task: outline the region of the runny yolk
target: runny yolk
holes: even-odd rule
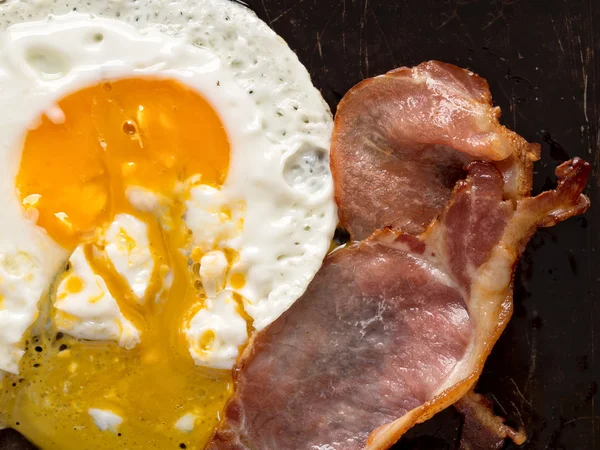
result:
[[[229,164],[229,141],[217,114],[199,94],[172,80],[156,79],[122,79],[96,85],[71,94],[59,102],[51,120],[45,115],[26,136],[16,186],[25,208],[34,206],[38,216],[37,222],[58,243],[71,250],[82,244],[95,272],[102,276],[124,315],[141,332],[141,343],[131,350],[126,350],[115,343],[82,341],[57,332],[53,325],[30,337],[18,377],[7,377],[4,384],[9,392],[9,405],[0,405],[5,410],[7,423],[44,449],[114,448],[203,448],[219,420],[223,408],[232,391],[231,372],[195,366],[181,328],[186,313],[204,303],[205,296],[192,269],[195,259],[202,257],[189,249],[190,237],[183,221],[185,192],[180,186],[191,179],[218,188],[225,180]],[[143,302],[133,300],[125,280],[103,259],[93,259],[96,231],[105,228],[119,212],[131,214],[146,223],[155,265],[154,274]],[[164,198],[160,214],[138,211],[129,203],[126,193],[129,186],[140,186]],[[124,419],[118,433],[99,430],[87,413],[90,408],[108,409]],[[189,434],[178,430],[174,424],[188,412],[197,417],[195,430]],[[68,289],[74,292],[82,291],[83,285],[75,277]],[[172,270],[173,282],[169,289],[164,289],[164,275]],[[52,304],[54,292],[50,291],[47,303]],[[236,283],[243,285],[243,279],[237,274]],[[55,317],[50,306],[46,317]]]
[[[152,79],[125,79],[113,82],[106,82],[77,92],[60,101],[58,107],[64,116],[64,121],[53,122],[44,115],[39,126],[27,134],[24,145],[20,170],[17,179],[17,187],[22,199],[36,194],[36,208],[39,212],[38,225],[46,229],[51,236],[64,247],[73,248],[92,234],[97,227],[107,223],[116,213],[130,210],[125,195],[125,186],[132,185],[144,187],[154,192],[171,197],[177,183],[187,180],[194,175],[199,175],[203,184],[220,186],[226,177],[229,161],[229,143],[220,119],[208,103],[195,92],[173,81]]]

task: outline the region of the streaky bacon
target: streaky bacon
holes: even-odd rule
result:
[[[400,68],[381,76],[365,80],[350,90],[341,101],[337,110],[331,148],[331,165],[341,223],[356,241],[364,239],[377,229],[390,226],[414,235],[420,234],[446,205],[456,182],[464,176],[464,165],[473,160],[494,161],[503,174],[505,182],[504,195],[508,198],[517,199],[530,194],[531,186],[532,163],[539,158],[540,145],[527,143],[523,138],[499,124],[500,108],[493,107],[487,82],[472,72],[444,63],[431,60],[413,68]]]
[[[238,362],[235,372],[236,392],[227,407],[224,420],[216,430],[208,449],[384,449],[392,446],[409,428],[464,397],[475,383],[492,348],[507,323],[512,311],[512,279],[517,260],[534,231],[585,211],[590,203],[582,194],[591,166],[577,157],[557,168],[558,187],[532,198],[506,199],[504,175],[490,162],[469,163],[467,179],[458,183],[443,213],[418,237],[387,228],[376,232],[367,239],[329,255],[305,294],[274,323],[256,335]],[[520,439],[518,432],[498,426],[497,432]],[[478,412],[476,396],[462,401]],[[474,93],[482,92],[476,83],[469,86]]]

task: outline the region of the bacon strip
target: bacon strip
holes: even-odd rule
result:
[[[477,162],[469,164],[467,180],[458,183],[448,205],[440,218],[418,237],[387,229],[374,233],[369,239],[333,253],[326,260],[305,294],[273,324],[258,334],[242,356],[235,371],[236,393],[226,409],[225,419],[216,431],[208,449],[384,449],[390,447],[411,427],[460,399],[472,388],[493,345],[505,327],[512,310],[512,275],[519,256],[536,227],[549,226],[586,210],[590,202],[581,193],[590,170],[590,165],[577,158],[557,168],[558,188],[533,198],[505,201],[503,176],[491,163]]]
[[[504,194],[507,198],[517,199],[530,194],[532,162],[539,158],[540,145],[528,144],[522,137],[498,124],[499,108],[493,107],[487,82],[472,72],[434,60],[412,68],[400,68],[381,76],[363,81],[349,91],[338,105],[331,149],[331,164],[341,223],[356,241],[364,239],[377,229],[388,226],[416,235],[420,234],[447,204],[456,181],[464,177],[464,166],[472,160],[494,161],[503,174],[505,183]]]

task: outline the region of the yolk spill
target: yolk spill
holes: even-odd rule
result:
[[[95,272],[103,277],[124,315],[141,333],[141,343],[131,350],[125,350],[114,343],[81,341],[56,332],[51,324],[29,339],[18,377],[7,376],[4,385],[11,400],[5,409],[8,424],[45,449],[113,448],[204,448],[232,391],[231,372],[195,366],[180,328],[185,313],[203,304],[205,297],[192,268],[200,254],[188,259],[180,249],[190,247],[190,237],[183,221],[185,196],[177,187],[194,175],[203,184],[219,187],[224,182],[229,164],[229,141],[217,114],[203,98],[193,91],[172,80],[150,79],[122,79],[83,89],[64,98],[58,105],[65,119],[56,124],[44,115],[38,127],[27,133],[16,186],[25,206],[35,204],[38,222],[54,240],[71,250],[81,244],[86,244],[86,254]],[[93,239],[97,229],[108,225],[118,213],[128,213],[145,222],[155,263],[154,274],[144,302],[133,300],[126,282],[105,259],[94,257]],[[125,195],[127,186],[140,186],[169,199],[160,215],[135,211]],[[89,408],[109,409],[124,418],[118,434],[97,429],[88,413]],[[181,433],[173,425],[189,411],[199,416],[193,433]],[[173,274],[172,287],[163,293],[163,278],[169,267]],[[82,289],[75,280],[69,288],[75,292]]]

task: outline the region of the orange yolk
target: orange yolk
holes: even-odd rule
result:
[[[22,155],[21,167],[17,179],[17,187],[22,199],[34,194],[41,196],[35,206],[39,213],[38,224],[47,230],[51,237],[67,248],[73,248],[92,233],[98,226],[108,223],[116,213],[130,210],[125,197],[125,186],[132,185],[145,187],[155,192],[171,196],[177,183],[187,180],[191,175],[199,175],[203,184],[220,186],[226,177],[229,161],[229,143],[220,119],[208,103],[195,92],[173,81],[150,79],[123,79],[111,83],[107,82],[77,92],[63,99],[58,105],[64,115],[64,122],[55,124],[48,117],[42,116],[40,126],[27,134]]]
[[[75,92],[57,103],[65,118],[55,122],[44,116],[26,136],[16,186],[25,208],[36,208],[37,222],[56,242],[71,250],[83,244],[87,258],[95,272],[102,276],[124,315],[141,332],[141,343],[131,350],[125,350],[115,343],[81,341],[57,332],[56,328],[46,327],[29,338],[18,377],[7,376],[4,383],[4,399],[0,399],[6,422],[44,449],[115,448],[203,448],[219,420],[221,412],[232,391],[231,372],[194,366],[182,328],[188,313],[202,307],[205,297],[196,268],[201,255],[191,248],[190,236],[183,220],[185,196],[182,184],[194,176],[200,183],[219,188],[225,180],[229,164],[229,141],[217,114],[199,94],[174,81],[158,79],[124,79],[104,83]],[[98,230],[106,227],[118,213],[130,214],[145,222],[155,264],[154,273],[143,302],[135,301],[126,282],[105,259],[93,256],[101,248],[93,242]],[[126,199],[127,186],[140,186],[166,199],[159,214],[138,212]],[[124,419],[118,433],[98,430],[88,413],[89,408],[109,409]],[[184,433],[174,427],[178,419],[190,412],[198,417],[194,432]],[[70,292],[82,291],[81,281],[74,276],[67,287]],[[171,270],[174,281],[169,289],[164,286],[164,276]],[[56,318],[51,306],[41,319]],[[235,285],[244,285],[243,275],[237,274]],[[210,346],[211,337],[207,335],[199,345]],[[49,292],[47,303],[51,305],[56,290]]]

